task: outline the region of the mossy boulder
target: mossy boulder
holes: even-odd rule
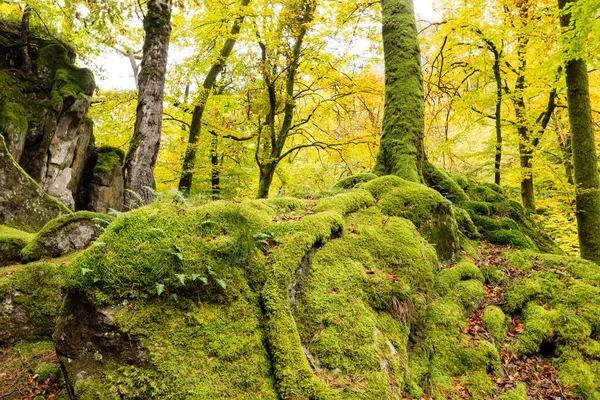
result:
[[[80,211],[56,218],[47,223],[23,249],[21,253],[23,261],[28,262],[35,261],[47,257],[57,257],[87,248],[99,237],[110,222],[114,217],[87,211]]]
[[[436,191],[423,185],[407,181],[396,176],[385,176],[366,183],[360,188],[370,191],[373,196],[379,200],[379,205],[384,213],[391,216],[398,216],[408,219],[414,223],[417,228],[428,241],[433,244],[441,261],[445,263],[450,262],[456,255],[460,247],[460,242],[457,223],[451,203]]]
[[[438,263],[434,248],[421,237],[413,223],[401,217],[384,215],[369,191],[352,190],[311,204],[303,200],[277,199],[238,203],[222,202],[177,204],[161,202],[119,216],[99,239],[101,246],[95,245],[76,257],[72,265],[67,297],[54,339],[72,390],[79,399],[152,397],[239,398],[348,398],[359,392],[366,398],[393,398],[402,391],[408,366],[406,350],[411,323],[425,311]]]
[[[65,287],[66,281],[65,266],[61,263],[53,263],[40,262],[22,266],[0,268],[0,345],[5,345],[19,341],[49,340],[55,327],[56,320],[62,301],[62,291]]]
[[[425,162],[423,173],[426,184],[440,193],[446,198],[456,204],[460,204],[469,200],[469,198],[461,186],[453,179],[448,174],[448,173],[429,162]]]
[[[336,183],[335,187],[345,189],[351,189],[361,183],[367,182],[378,178],[378,176],[372,173],[362,173],[354,175],[342,179]]]
[[[0,267],[19,262],[21,261],[21,250],[33,239],[34,234],[22,231],[12,228],[6,226],[0,225]]]

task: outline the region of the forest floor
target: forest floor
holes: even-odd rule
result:
[[[48,376],[60,376],[58,360],[50,342],[40,342],[32,344],[20,344],[7,348],[0,348],[0,400],[48,399],[52,400],[68,398],[62,379],[54,379]],[[553,368],[551,358],[554,348],[543,349],[539,355],[527,358],[520,357],[511,349],[509,340],[500,351],[503,371],[501,378],[494,379],[498,389],[489,399],[495,399],[500,395],[522,383],[528,387],[528,400],[557,399],[565,400],[578,398],[565,386],[560,384],[557,371]],[[510,281],[527,277],[529,273],[511,267],[501,255],[510,248],[483,243],[478,249],[479,257],[474,261],[479,268],[494,266],[501,268],[509,279],[498,285],[486,285],[485,299],[467,320],[463,332],[471,337],[473,341],[482,340],[493,341],[483,322],[483,312],[486,306],[491,305],[501,306],[504,301],[504,292]],[[524,329],[519,317],[513,317],[507,335],[509,339],[521,334]],[[462,399],[472,398],[467,388],[456,378],[455,396]],[[16,270],[15,266],[0,268],[0,273],[4,276],[12,273]]]

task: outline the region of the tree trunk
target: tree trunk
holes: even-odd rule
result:
[[[385,106],[380,147],[373,172],[380,175],[393,174],[414,182],[423,182],[423,167],[425,158],[424,145],[424,99],[420,49],[412,0],[382,0],[382,33],[384,48],[385,70]]]
[[[559,133],[558,138],[559,146],[561,150],[563,162],[563,165],[565,169],[565,174],[567,181],[570,185],[574,185],[573,169],[572,158],[572,150],[571,137],[567,135],[560,135]]]
[[[566,65],[566,75],[568,108],[572,139],[573,164],[576,189],[576,213],[581,257],[596,262],[600,262],[600,181],[598,171],[598,161],[595,143],[591,110],[587,64],[584,59],[574,57],[570,55]],[[569,28],[570,22],[570,14],[561,15],[560,21],[563,28]],[[575,2],[577,0],[558,0],[559,7],[562,11],[567,4]]]
[[[124,166],[125,190],[125,208],[132,208],[151,203],[153,199],[154,176],[153,172],[160,145],[165,78],[166,73],[168,52],[171,30],[170,22],[172,5],[171,0],[149,0],[148,5],[148,11],[144,19],[144,26],[145,36],[141,69],[138,79],[138,102],[134,132]]]
[[[25,4],[21,24],[21,48],[22,64],[21,69],[26,73],[31,72],[32,65],[31,58],[30,33],[30,25],[31,9],[29,4]]]
[[[495,129],[496,137],[495,152],[494,175],[494,181],[497,185],[501,185],[501,171],[502,149],[502,144],[503,140],[502,133],[502,100],[503,96],[501,71],[500,66],[500,54],[498,51],[494,51],[494,61],[493,70],[496,86],[496,96],[495,119]]]
[[[259,186],[258,191],[257,198],[262,199],[268,198],[269,194],[270,187],[272,183],[277,166],[277,162],[269,162],[264,164],[260,170],[259,181]]]
[[[212,169],[211,174],[211,185],[212,199],[215,200],[219,199],[220,195],[220,166],[218,154],[218,137],[213,137],[211,144],[211,165]]]
[[[220,52],[217,60],[211,67],[205,78],[198,101],[193,110],[193,114],[186,151],[184,158],[182,171],[178,187],[179,191],[189,195],[193,181],[198,142],[200,136],[203,116],[208,99],[218,76],[222,71],[225,65],[227,59],[230,55],[233,49],[245,17],[242,11],[234,21],[230,31],[230,36],[225,42]],[[240,6],[245,7],[249,4],[250,0],[241,0]]]

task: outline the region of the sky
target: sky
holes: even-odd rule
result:
[[[135,84],[131,67],[128,58],[111,51],[102,53],[96,62],[104,71],[102,79],[98,84],[100,88],[105,89],[123,89],[121,90],[135,89]],[[413,0],[417,18],[430,21],[434,19],[437,15],[433,5],[435,0]],[[176,56],[171,55],[171,62],[175,61]]]

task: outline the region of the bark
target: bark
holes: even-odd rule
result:
[[[31,9],[29,4],[25,4],[21,24],[21,46],[22,66],[22,70],[26,73],[31,72],[32,65],[31,58],[30,31],[30,25]]]
[[[598,172],[598,159],[595,144],[590,98],[587,64],[584,59],[569,56],[566,65],[566,77],[569,118],[571,130],[574,174],[576,189],[576,213],[581,257],[596,262],[600,262],[600,180]],[[568,29],[570,24],[570,13],[561,15],[560,22],[562,27]],[[576,0],[558,0],[559,7],[562,11],[567,4],[576,2]]]
[[[212,199],[215,200],[219,199],[220,195],[220,167],[218,151],[218,138],[214,137],[211,142],[211,165],[212,169],[211,174],[211,183]]]
[[[382,33],[384,48],[385,74],[385,102],[381,141],[379,150],[373,172],[380,175],[393,174],[414,182],[423,182],[423,171],[425,158],[424,145],[424,104],[423,81],[421,66],[421,58],[413,4],[413,0],[382,0]]]
[[[565,175],[569,184],[574,185],[573,167],[572,160],[572,150],[571,137],[568,135],[564,135],[558,134],[558,143],[561,150],[562,155],[563,165],[565,169]]]
[[[497,185],[501,185],[501,171],[502,149],[503,138],[502,135],[502,102],[503,96],[502,81],[500,63],[500,52],[494,47],[491,48],[494,55],[494,61],[493,70],[496,87],[496,96],[495,119],[495,131],[496,137],[494,171],[494,181]]]
[[[228,58],[232,52],[244,19],[243,11],[234,21],[230,30],[230,36],[225,42],[220,52],[217,60],[211,67],[205,78],[197,104],[194,107],[192,119],[186,151],[184,158],[182,171],[178,187],[182,193],[189,194],[193,181],[195,165],[197,153],[198,141],[200,136],[203,116],[208,99],[218,76],[222,71]],[[250,0],[241,0],[240,5],[244,8],[249,4]]]
[[[172,5],[171,0],[149,0],[148,5],[148,11],[144,19],[144,27],[145,35],[141,68],[138,78],[138,102],[134,132],[124,166],[125,190],[125,208],[132,208],[151,203],[153,199],[154,169],[160,145],[165,78],[166,73],[168,52],[171,30],[170,22]]]

